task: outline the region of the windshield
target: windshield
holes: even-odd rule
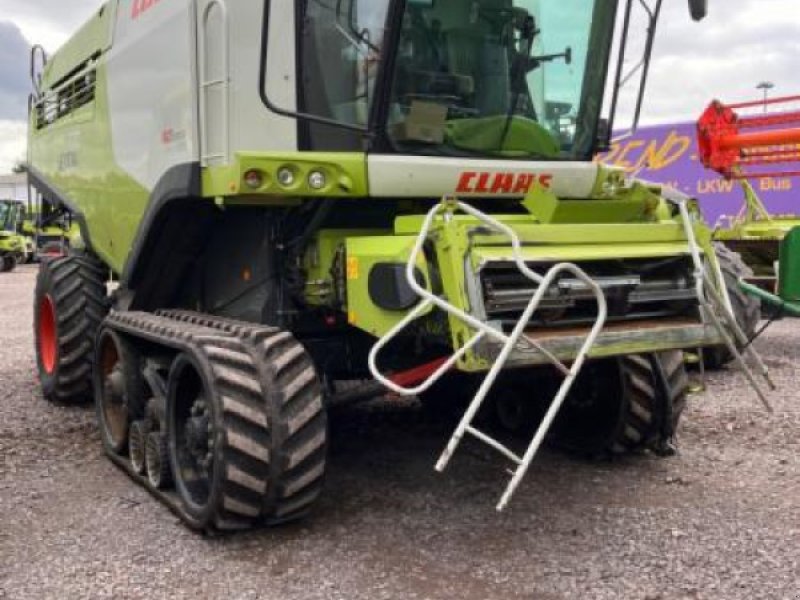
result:
[[[589,159],[593,154],[614,24],[616,2],[596,0],[407,0],[396,61],[389,116],[389,136],[399,151],[416,154],[566,160]]]
[[[14,231],[13,215],[12,212],[15,212],[11,203],[0,201],[0,231]]]

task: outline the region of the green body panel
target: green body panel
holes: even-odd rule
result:
[[[248,198],[252,201],[264,200],[276,196],[279,204],[281,198],[309,198],[318,197],[341,198],[356,198],[368,196],[366,155],[357,153],[338,153],[296,152],[292,153],[236,153],[232,164],[220,167],[209,167],[203,170],[203,196],[208,197],[225,197],[235,202],[237,196]],[[309,175],[313,172],[323,173],[328,183],[321,189],[313,189],[308,182]],[[245,183],[245,174],[255,171],[261,174],[263,183],[260,187],[252,188]],[[282,169],[288,169],[294,174],[294,182],[287,187],[278,183],[278,172]]]
[[[72,74],[75,69],[89,60],[103,53],[111,46],[112,38],[112,28],[115,16],[116,2],[109,2],[101,7],[84,26],[69,39],[48,62],[43,73],[42,86],[47,88],[60,82],[67,76]]]
[[[97,67],[95,100],[46,127],[37,130],[35,122],[30,123],[29,153],[30,161],[51,185],[73,202],[84,216],[93,249],[116,273],[122,272],[150,197],[150,192],[119,168],[114,161],[110,125],[105,66],[101,64]]]
[[[346,249],[347,240],[361,236],[380,236],[391,235],[391,232],[366,230],[348,230],[332,229],[320,231],[306,251],[304,259],[304,267],[307,278],[305,296],[306,301],[313,306],[330,306],[335,302],[336,294],[336,283],[333,273],[338,261],[342,262],[342,269],[346,268],[346,262],[347,258]],[[346,285],[343,280],[340,284]],[[342,280],[347,278],[343,275]]]
[[[548,193],[534,191],[526,202],[526,206],[544,206],[534,201],[546,199],[543,210],[533,209],[531,215],[492,215],[513,229],[523,243],[522,256],[526,261],[543,263],[574,262],[580,264],[595,261],[631,259],[655,259],[691,255],[683,226],[676,218],[670,218],[666,205],[649,187],[642,186],[633,194],[627,194],[616,200],[561,201],[554,197],[550,207]],[[488,233],[476,219],[465,215],[435,218],[430,234],[444,296],[449,303],[466,312],[471,311],[467,279],[489,264],[511,262],[514,258],[510,240],[501,235]],[[396,218],[394,235],[347,240],[348,274],[355,267],[357,276],[348,281],[348,309],[352,324],[375,336],[384,335],[408,313],[381,311],[374,306],[364,283],[353,281],[362,278],[363,266],[385,261],[406,263],[414,241],[422,226],[423,217],[418,214]],[[698,323],[667,323],[657,337],[649,331],[633,329],[609,334],[595,351],[597,357],[706,345],[718,340],[715,333]],[[468,352],[457,367],[465,371],[482,371],[489,367],[494,357],[492,350]],[[455,348],[462,346],[476,333],[456,317],[448,316],[450,344]],[[711,261],[715,261],[710,230],[698,219],[693,225],[698,242]],[[577,352],[582,338],[577,335],[557,340],[554,347],[561,348],[559,356],[567,360]],[[585,223],[578,208],[596,202],[607,209],[597,213],[603,222]],[[568,222],[570,215],[576,215],[575,222]],[[547,217],[551,222],[541,223]]]
[[[0,255],[11,254],[22,256],[25,252],[25,239],[23,236],[9,232],[0,232]]]
[[[593,245],[614,244],[618,247],[627,244],[669,243],[680,242],[686,243],[683,226],[674,221],[669,222],[642,224],[564,224],[560,225],[538,224],[529,217],[496,217],[514,229],[523,244],[549,245],[560,246],[565,244],[576,245]],[[422,217],[402,217],[397,220],[396,233],[400,235],[409,235],[419,232]],[[492,245],[509,246],[508,240],[499,235],[481,235],[481,245]],[[476,228],[480,224],[470,217],[457,217],[453,220],[467,228]]]
[[[359,328],[374,336],[383,335],[400,322],[407,314],[403,311],[389,311],[376,306],[370,297],[369,288],[369,280],[370,272],[376,264],[383,263],[406,264],[415,241],[413,236],[375,236],[363,237],[359,236],[346,239],[347,263],[346,267],[348,320],[350,324]],[[417,264],[425,281],[425,287],[429,287],[430,275],[426,262],[420,258]]]
[[[523,202],[526,209],[542,223],[554,223],[587,224],[648,222],[660,220],[668,220],[672,217],[667,206],[656,190],[651,187],[636,183],[626,188],[620,189],[612,198],[600,191],[614,174],[600,168],[599,182],[596,188],[596,196],[589,199],[561,199],[550,191],[540,186],[535,186]]]
[[[781,243],[779,281],[779,295],[782,300],[792,303],[800,303],[800,225],[790,231]]]

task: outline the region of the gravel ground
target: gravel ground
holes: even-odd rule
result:
[[[44,402],[37,387],[31,337],[31,295],[36,271],[28,266],[0,279],[0,599],[97,598],[441,599],[645,599],[800,600],[800,374],[794,369],[800,346],[797,323],[777,323],[758,343],[778,383],[774,415],[764,414],[739,373],[714,373],[705,394],[693,396],[680,433],[681,454],[671,460],[642,456],[612,463],[580,462],[549,450],[542,453],[506,514],[498,515],[492,510],[505,481],[503,463],[479,447],[466,447],[443,476],[431,468],[450,432],[424,419],[416,406],[362,407],[335,414],[327,491],[314,516],[298,525],[209,540],[185,529],[170,512],[133,484],[101,454],[92,407],[53,407]]]

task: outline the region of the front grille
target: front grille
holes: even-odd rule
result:
[[[610,322],[696,315],[697,299],[693,280],[691,260],[687,257],[674,257],[667,259],[637,259],[580,263],[579,266],[601,286],[607,299]],[[485,265],[480,274],[484,307],[488,319],[510,325],[515,323],[538,288],[518,270],[514,263],[497,262]],[[593,293],[583,281],[566,274],[554,283],[545,295],[539,309],[534,315],[532,323],[553,326],[592,323],[596,317],[597,308]],[[543,276],[553,264],[532,263],[527,266]]]

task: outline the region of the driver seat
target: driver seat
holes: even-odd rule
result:
[[[490,36],[472,28],[458,28],[449,30],[445,33],[450,73],[470,82],[469,89],[462,90],[465,95],[474,97],[473,106],[480,112],[481,116],[490,116],[507,113],[510,102],[510,69],[507,49],[497,40],[493,40]]]

